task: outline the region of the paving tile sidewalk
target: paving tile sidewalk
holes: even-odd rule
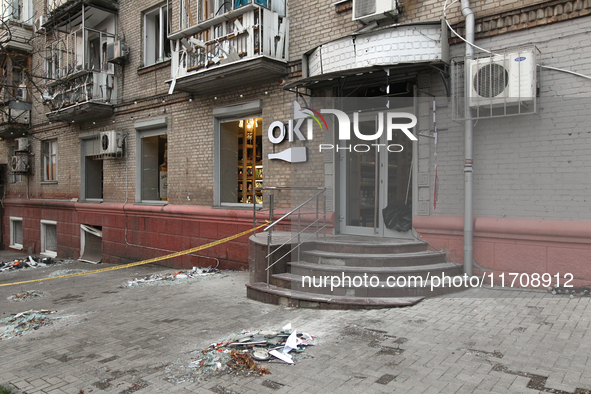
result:
[[[546,393],[575,393],[576,389],[591,390],[591,298],[556,296],[540,291],[474,289],[454,297],[428,299],[411,308],[362,311],[329,311],[285,308],[251,301],[245,298],[248,273],[236,273],[226,277],[169,286],[120,288],[126,280],[167,270],[156,266],[141,266],[98,274],[0,288],[0,318],[31,309],[53,309],[62,320],[25,336],[0,341],[0,384],[10,382],[26,393],[345,393],[415,392],[436,393]],[[293,366],[277,363],[267,364],[272,374],[265,376],[201,375],[188,367],[200,350],[228,335],[247,329],[265,329],[279,327],[291,322],[294,328],[318,335],[321,345],[307,349],[307,357]],[[0,273],[0,283],[46,277],[63,266]],[[19,303],[6,300],[11,294],[27,290],[39,290],[47,294],[42,298]],[[108,266],[72,262],[66,268],[91,270]]]

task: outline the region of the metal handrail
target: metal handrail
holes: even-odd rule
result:
[[[300,246],[315,235],[317,239],[319,232],[326,229],[326,200],[323,204],[323,215],[319,214],[319,196],[326,192],[326,188],[316,187],[255,187],[252,192],[253,210],[253,224],[255,228],[257,223],[256,218],[257,207],[256,200],[256,190],[276,191],[289,190],[316,190],[314,195],[276,220],[274,220],[274,194],[269,195],[269,222],[272,222],[263,230],[268,232],[267,239],[267,266],[266,270],[267,274],[267,285],[269,285],[270,279],[270,268],[297,249],[297,260],[300,261],[301,250]],[[271,251],[272,236],[274,227],[281,222],[290,217],[297,212],[298,218],[297,222],[298,226],[298,233],[278,247]],[[316,219],[309,224],[303,229],[301,227],[301,209],[305,206],[316,198]],[[272,264],[271,259],[274,253],[292,241],[297,238],[297,244]],[[313,226],[316,226],[316,230],[308,237],[302,241],[301,234]],[[324,231],[324,239],[326,242],[326,231]],[[321,219],[324,222],[320,225]]]
[[[266,231],[274,226],[284,219],[290,216],[291,214],[300,209],[304,206],[309,202],[321,194],[327,189],[323,188],[319,188],[315,190],[321,189],[316,193],[316,194],[308,199],[307,200],[291,210],[276,221],[271,224],[264,229],[264,231]]]

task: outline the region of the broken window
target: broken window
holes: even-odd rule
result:
[[[41,220],[41,254],[46,256],[53,257],[57,257],[57,221]]]
[[[262,204],[262,191],[255,189],[263,186],[262,118],[250,118],[241,120],[222,122],[220,126],[220,171],[221,175],[220,184],[220,203],[252,203],[254,197],[257,203]]]
[[[81,224],[81,256],[78,260],[98,264],[102,259],[102,227],[97,227]]]
[[[42,141],[43,156],[43,181],[57,181],[57,139],[53,139],[52,140]]]
[[[23,219],[16,217],[10,217],[10,248],[22,250],[23,248],[23,228],[22,223]]]
[[[170,59],[171,55],[171,44],[167,37],[170,33],[171,19],[171,15],[167,5],[163,5],[144,14],[144,65],[147,66]]]

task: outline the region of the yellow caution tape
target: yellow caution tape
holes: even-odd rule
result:
[[[127,264],[112,267],[89,271],[52,277],[2,284],[0,284],[0,287],[14,285],[32,283],[44,281],[85,275],[110,271],[131,267],[147,264],[172,258],[192,253],[225,243],[226,242],[239,238],[263,227],[269,223],[265,223],[265,224],[229,237],[190,249],[162,256]]]

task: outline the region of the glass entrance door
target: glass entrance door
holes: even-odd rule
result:
[[[393,237],[412,238],[411,231],[405,230],[412,218],[412,184],[411,180],[412,142],[400,131],[394,131],[391,142],[387,140],[387,133],[384,131],[379,139],[369,141],[361,139],[352,131],[350,141],[339,141],[340,174],[340,215],[341,233],[348,234],[384,237]],[[361,117],[357,123],[359,132],[366,136],[375,135],[379,125],[378,114]]]

